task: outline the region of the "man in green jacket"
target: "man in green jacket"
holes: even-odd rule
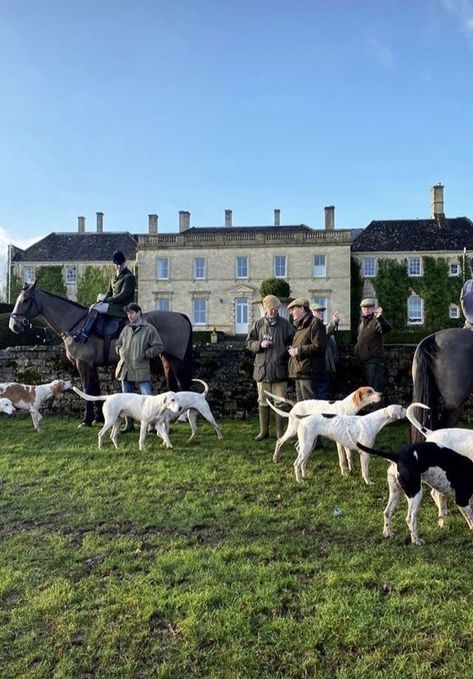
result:
[[[260,430],[254,439],[258,441],[269,437],[270,410],[266,398],[265,390],[282,397],[286,397],[288,372],[288,356],[287,351],[292,341],[294,331],[289,321],[278,314],[282,303],[275,295],[267,295],[262,301],[265,315],[255,322],[246,339],[245,347],[255,355],[253,377],[257,385]],[[276,415],[275,419],[276,429],[276,437],[279,438],[283,435],[286,422],[281,416]]]
[[[159,334],[155,327],[143,319],[141,308],[137,303],[130,303],[125,308],[129,322],[123,329],[116,342],[115,349],[119,357],[115,373],[116,378],[120,380],[123,393],[132,393],[136,384],[141,394],[152,395],[152,386],[150,364],[150,359],[159,355],[163,350],[163,343]],[[127,418],[124,432],[133,431],[133,422],[132,418]]]
[[[72,335],[76,342],[86,343],[89,338],[99,314],[105,313],[120,318],[126,318],[124,307],[133,301],[136,287],[136,279],[134,275],[126,265],[126,258],[123,252],[119,250],[115,250],[113,254],[113,263],[116,269],[116,273],[110,282],[109,288],[105,294],[99,294],[97,302],[91,306],[82,330]]]

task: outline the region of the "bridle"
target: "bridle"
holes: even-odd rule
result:
[[[35,317],[41,313],[35,297],[31,296],[30,300],[27,300],[28,304],[24,312],[25,313],[17,313],[13,312],[9,315],[14,321],[14,322],[24,326],[24,328],[34,328],[30,319],[32,308],[34,304],[36,307],[36,312],[33,317]]]
[[[10,314],[11,319],[15,322],[15,324],[23,326],[24,330],[29,329],[38,331],[36,335],[40,340],[41,338],[43,344],[51,344],[51,338],[47,327],[37,325],[33,325],[30,316],[36,317],[41,314],[41,310],[33,294],[29,299],[26,300],[26,307],[24,313],[14,312]]]

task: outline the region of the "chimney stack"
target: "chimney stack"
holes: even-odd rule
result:
[[[85,233],[85,217],[81,216],[79,216],[78,219],[78,232],[81,233]]]
[[[330,230],[334,230],[335,226],[335,207],[333,206],[327,206],[324,208],[325,214],[325,229],[326,231]]]
[[[274,226],[280,226],[280,209],[274,209]]]
[[[158,231],[158,215],[156,214],[149,214],[148,216],[149,228],[149,235],[157,235]]]
[[[190,228],[190,212],[186,211],[179,211],[179,233],[183,233],[184,232]]]
[[[97,233],[103,233],[103,219],[104,213],[102,212],[97,212],[96,215],[96,223]]]
[[[445,218],[444,207],[444,187],[441,183],[437,183],[439,184],[433,186],[431,192],[431,219]]]
[[[231,228],[232,226],[232,210],[228,209],[226,209],[225,212],[225,228]]]

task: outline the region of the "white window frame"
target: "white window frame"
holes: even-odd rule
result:
[[[457,277],[460,275],[461,271],[460,264],[458,263],[450,263],[449,266],[449,276],[452,277]]]
[[[77,282],[77,266],[73,265],[67,265],[65,268],[65,283],[68,284],[76,284]]]
[[[170,299],[167,297],[161,297],[157,296],[155,300],[155,309],[158,311],[171,311]]]
[[[422,325],[424,322],[424,302],[422,298],[417,295],[411,295],[407,301],[407,325]],[[418,308],[413,308],[415,304]]]
[[[365,278],[374,278],[377,274],[377,257],[366,257],[362,259],[362,276]]]
[[[327,274],[327,256],[324,254],[314,254],[313,257],[313,274],[314,278],[326,278]],[[317,260],[321,260],[318,263]]]
[[[407,263],[408,277],[422,277],[422,257],[409,257]]]
[[[157,257],[156,262],[156,280],[170,280],[170,263],[168,257]],[[161,265],[165,270],[165,271],[160,272]]]
[[[192,313],[193,325],[198,326],[206,326],[208,323],[208,311],[207,298],[203,297],[195,297],[192,301]]]
[[[237,279],[249,279],[249,256],[237,256],[235,262],[235,274]]]
[[[454,319],[459,319],[460,317],[460,308],[458,305],[454,304],[450,304],[449,307],[449,318]]]
[[[206,280],[207,268],[207,262],[205,257],[201,256],[196,256],[193,260],[193,280]]]
[[[30,284],[34,283],[35,277],[35,271],[34,267],[30,266],[26,266],[24,267],[23,268],[23,279],[24,283],[29,284]]]
[[[287,274],[288,268],[287,255],[274,255],[273,265],[274,277],[283,279],[287,278],[288,272]],[[284,269],[284,273],[282,273],[282,269]]]

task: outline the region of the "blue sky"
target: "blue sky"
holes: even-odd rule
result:
[[[20,246],[54,231],[77,230],[77,216],[86,216],[86,230],[95,231],[95,212],[103,211],[105,231],[147,232],[149,213],[158,213],[160,232],[177,231],[179,210],[189,210],[193,227],[223,225],[225,208],[232,209],[234,225],[272,224],[274,207],[281,210],[281,223],[323,227],[323,206],[334,205],[337,227],[364,227],[373,219],[429,217],[431,185],[444,183],[447,216],[473,216],[472,192],[473,178],[473,0],[2,0],[0,4],[0,187],[0,248],[10,241]]]

